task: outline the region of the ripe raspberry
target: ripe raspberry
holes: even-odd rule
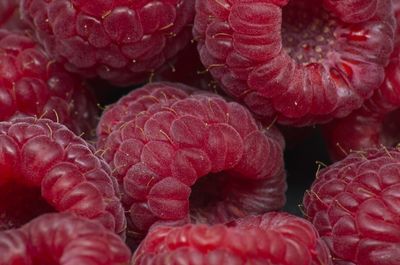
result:
[[[382,83],[384,76],[384,68],[393,49],[393,43],[395,24],[390,0],[311,0],[299,1],[277,0],[247,1],[243,0],[233,1],[205,1],[197,0],[194,34],[202,62],[227,93],[246,104],[253,112],[264,118],[276,118],[279,123],[300,126],[324,122],[336,117],[344,117],[353,110],[359,108],[365,99],[371,96],[374,90]]]
[[[376,90],[371,98],[365,101],[361,109],[355,111],[347,117],[332,122],[324,127],[324,134],[331,156],[335,161],[345,157],[350,150],[362,150],[367,148],[383,146],[392,146],[398,143],[399,139],[400,125],[398,117],[399,111],[395,111],[400,107],[400,28],[398,26],[396,36],[396,46],[394,51],[391,56],[389,65],[385,68],[386,76],[382,85]],[[397,24],[400,25],[400,1],[394,1],[394,8],[396,16]]]
[[[8,120],[14,117],[24,115],[42,117],[65,124],[77,134],[85,132],[89,135],[95,126],[97,117],[98,110],[93,97],[82,81],[66,71],[58,64],[51,61],[32,39],[24,35],[4,30],[0,30],[0,121]]]
[[[157,227],[151,230],[134,255],[132,265],[153,264],[201,264],[206,265],[233,264],[237,265],[246,264],[293,265],[327,265],[332,264],[327,247],[319,237],[312,225],[304,219],[283,213],[269,213],[262,216],[251,216],[238,221],[230,226],[220,225],[209,226],[205,225],[186,225],[182,227]]]
[[[117,235],[107,230],[98,223],[79,217],[67,214],[45,214],[33,220],[19,229],[0,232],[0,264],[5,265],[41,264],[88,265],[128,265],[131,255],[129,250]]]
[[[0,122],[0,169],[1,173],[0,182],[0,230],[18,227],[35,217],[48,212],[69,212],[95,220],[100,221],[104,226],[117,233],[122,233],[126,225],[124,214],[119,198],[119,190],[115,179],[111,177],[109,168],[103,160],[94,155],[91,147],[82,139],[74,134],[64,126],[47,119],[22,118],[9,122]]]
[[[133,1],[119,0],[111,1],[89,0],[67,0],[63,1],[51,0],[22,0],[22,16],[36,32],[37,38],[46,48],[47,52],[64,65],[67,70],[89,77],[98,76],[117,85],[128,85],[145,79],[166,61],[174,56],[188,43],[191,38],[189,23],[193,21],[194,11],[194,0],[149,0]]]
[[[260,213],[281,208],[285,200],[284,194],[286,187],[282,152],[284,147],[283,138],[275,128],[266,128],[256,122],[247,109],[234,102],[227,102],[220,96],[204,92],[197,92],[182,85],[170,83],[154,83],[135,91],[123,98],[105,113],[100,122],[99,132],[100,136],[99,149],[104,151],[104,157],[115,171],[125,196],[124,201],[126,209],[130,211],[131,230],[142,236],[153,223],[172,222],[188,223],[190,217],[192,222],[218,223],[223,222],[252,213]],[[113,127],[111,134],[107,133],[106,124]],[[120,116],[126,112],[126,117]]]
[[[400,151],[395,149],[371,149],[361,153],[352,153],[344,159],[320,171],[310,190],[304,197],[304,205],[305,213],[315,226],[330,248],[336,264],[389,265],[397,265],[400,261],[400,253],[399,249],[400,239],[399,233],[400,229],[400,221],[399,217],[400,207]]]

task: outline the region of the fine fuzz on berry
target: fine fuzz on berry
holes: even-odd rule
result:
[[[126,209],[130,211],[131,230],[144,234],[153,223],[172,222],[189,222],[220,223],[252,213],[256,214],[278,209],[284,205],[286,184],[283,166],[283,138],[275,128],[268,128],[256,122],[247,109],[237,103],[229,102],[217,95],[194,90],[179,84],[167,83],[153,83],[132,92],[106,111],[100,122],[99,133],[99,152],[104,151],[104,157],[115,171],[125,196],[124,201]]]
[[[399,217],[400,209],[400,151],[395,149],[371,149],[364,152],[351,154],[344,159],[328,167],[317,173],[317,177],[310,190],[306,194],[303,201],[305,214],[314,225],[331,250],[336,265],[349,264],[376,265],[397,265],[400,261],[400,253],[399,249],[400,241],[400,221]]]
[[[283,213],[269,213],[262,216],[250,216],[227,225],[216,225],[212,226],[202,225],[187,225],[175,228],[160,226],[151,230],[134,255],[132,265],[175,264],[191,264],[214,265],[228,264],[241,265],[249,264],[290,265],[331,265],[329,251],[310,223],[303,219]]]
[[[64,70],[60,65],[49,59],[42,49],[30,38],[20,33],[14,33],[4,30],[0,30],[0,121],[8,120],[14,117],[23,116],[33,116],[47,118],[64,124],[78,134],[85,133],[89,135],[94,128],[96,123],[98,109],[97,108],[93,97],[82,80]]]
[[[70,212],[90,219],[97,220],[107,228],[117,233],[122,233],[126,227],[126,221],[119,197],[119,190],[115,179],[110,176],[110,170],[104,161],[95,155],[91,146],[64,126],[47,119],[23,118],[8,122],[0,122],[0,230],[19,227],[33,218],[47,212]]]
[[[157,68],[184,48],[191,38],[189,23],[192,23],[194,12],[194,0],[147,0],[135,1],[117,0],[111,1],[89,0],[78,1],[70,0],[61,1],[53,0],[22,0],[22,16],[36,32],[37,38],[51,56],[64,65],[67,70],[89,77],[97,76],[116,85],[127,85],[148,79]]]
[[[347,116],[352,110],[360,107],[365,99],[369,98],[384,80],[384,68],[388,62],[389,56],[393,49],[394,32],[396,27],[390,0],[349,0],[335,1],[331,0],[279,1],[264,0],[255,2],[242,0],[234,1],[209,1],[197,0],[196,5],[196,14],[194,26],[194,36],[198,43],[198,48],[202,62],[227,93],[246,104],[254,113],[266,119],[276,118],[279,123],[300,126],[324,122],[334,118]]]
[[[62,265],[128,265],[131,257],[130,251],[125,245],[119,237],[96,222],[83,218],[64,213],[58,214],[45,214],[31,221],[19,229],[14,229],[0,232],[0,264],[5,265],[40,265],[45,264]]]

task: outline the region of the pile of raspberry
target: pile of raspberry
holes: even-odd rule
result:
[[[296,265],[400,265],[400,93],[400,0],[217,0],[89,0],[0,0],[0,265]]]

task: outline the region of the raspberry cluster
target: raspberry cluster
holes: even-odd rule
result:
[[[0,265],[226,265],[400,265],[400,260],[400,62],[400,0],[24,0],[0,0]]]

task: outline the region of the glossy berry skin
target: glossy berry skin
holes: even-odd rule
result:
[[[36,36],[40,43],[46,47],[46,51],[68,70],[86,77],[99,77],[117,85],[125,86],[148,79],[154,71],[166,61],[174,56],[188,43],[191,38],[189,23],[192,23],[194,12],[194,0],[150,0],[132,1],[120,0],[114,1],[82,0],[78,1],[74,0],[61,1],[53,0],[23,0],[22,5],[22,16],[36,32]]]
[[[334,258],[334,264],[341,265],[394,265],[400,263],[400,253],[399,249],[400,239],[399,233],[400,229],[399,215],[400,211],[400,162],[400,152],[396,149],[369,149],[364,152],[351,154],[344,159],[318,172],[316,179],[311,188],[305,195],[303,203],[306,216],[314,225],[329,247]]]
[[[227,264],[238,265],[252,264],[285,265],[332,265],[327,247],[319,237],[312,225],[305,220],[288,214],[271,212],[260,216],[250,216],[236,221],[228,225],[196,225],[192,224],[174,228],[161,226],[151,230],[134,255],[132,265],[175,264],[190,264],[213,265]]]
[[[131,230],[143,235],[151,225],[163,223],[184,223],[188,222],[219,223],[229,221],[237,217],[279,209],[284,205],[286,185],[283,164],[283,138],[275,128],[268,128],[255,121],[250,112],[242,106],[234,102],[228,102],[218,95],[194,90],[186,86],[172,83],[154,83],[134,91],[123,98],[103,114],[98,131],[100,140],[98,148],[114,170],[125,195],[124,200],[125,208],[130,211]]]
[[[342,119],[335,120],[323,127],[324,137],[327,144],[330,155],[333,160],[338,160],[343,158],[352,150],[362,150],[367,148],[385,146],[395,146],[399,141],[400,124],[398,118],[400,103],[400,27],[398,27],[396,34],[396,46],[390,58],[390,63],[385,69],[385,79],[383,83],[374,93],[372,97],[364,102],[363,106],[346,117]],[[394,1],[394,7],[397,23],[400,26],[400,1]]]
[[[365,99],[369,98],[384,80],[384,68],[388,62],[389,56],[393,49],[394,32],[396,27],[390,0],[343,0],[337,1],[323,0],[290,1],[286,0],[238,1],[207,1],[197,0],[196,5],[196,16],[193,30],[202,62],[226,93],[245,104],[256,114],[265,119],[277,119],[278,123],[289,125],[300,126],[326,122],[334,118],[343,117],[361,106]]]
[[[0,30],[0,121],[10,120],[14,117],[27,116],[33,116],[47,118],[64,124],[78,134],[84,133],[89,137],[97,121],[98,113],[98,109],[93,96],[83,81],[79,78],[67,72],[58,64],[51,60],[39,46],[29,37],[20,33],[15,33],[5,30]]]
[[[0,122],[0,168],[1,172],[0,183],[0,230],[19,227],[35,217],[48,212],[67,212],[98,221],[112,231],[122,234],[126,227],[126,221],[119,197],[119,190],[115,179],[111,176],[109,168],[105,162],[94,154],[93,149],[84,140],[73,133],[66,127],[47,119],[22,118],[7,122]]]
[[[128,265],[131,255],[129,250],[120,238],[112,232],[104,228],[100,223],[91,221],[85,218],[79,217],[64,213],[58,214],[45,214],[35,219],[18,229],[13,229],[0,232],[0,264],[5,265],[37,265],[41,264],[64,265]]]

